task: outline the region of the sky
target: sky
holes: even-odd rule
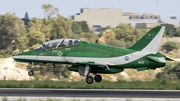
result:
[[[11,13],[15,13],[18,17],[22,18],[25,16],[25,12],[28,12],[29,16],[29,18],[37,17],[38,18],[43,18],[44,16],[44,12],[42,8],[42,5],[45,4],[50,4],[56,7],[60,10],[59,12],[62,16],[67,17],[68,17],[77,13],[80,13],[80,9],[83,8],[109,8],[122,9],[123,12],[130,12],[144,14],[142,13],[147,13],[156,14],[161,16],[161,19],[170,19],[171,16],[176,16],[178,20],[179,18],[180,20],[180,0],[0,0],[0,14],[5,14],[9,12]]]

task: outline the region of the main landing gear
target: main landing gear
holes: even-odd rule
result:
[[[102,80],[102,79],[101,75],[95,75],[94,78],[91,76],[87,76],[86,81],[88,84],[92,84],[94,80],[97,82],[101,82]]]
[[[32,64],[32,62],[30,62],[27,68],[29,70],[28,73],[29,76],[33,76],[34,74],[33,70],[31,70]]]

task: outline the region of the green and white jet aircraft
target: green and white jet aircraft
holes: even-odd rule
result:
[[[32,64],[33,62],[52,63],[55,67],[55,64],[71,64],[72,66],[67,69],[71,71],[79,72],[80,75],[87,77],[85,81],[89,84],[93,83],[93,81],[100,82],[102,79],[101,75],[99,75],[99,73],[106,74],[111,74],[118,73],[124,71],[124,68],[133,68],[138,70],[136,71],[148,70],[146,69],[151,69],[155,70],[157,68],[165,66],[166,62],[165,60],[172,60],[158,52],[161,41],[165,28],[164,26],[159,26],[152,29],[147,33],[136,43],[131,47],[127,48],[115,47],[115,46],[100,44],[96,43],[98,42],[93,42],[85,41],[74,39],[59,39],[50,41],[43,44],[32,50],[14,55],[13,54],[13,59],[17,62],[28,62],[29,64],[28,68],[29,70],[28,75],[32,77],[34,73],[31,69]],[[93,77],[89,75],[89,73],[93,73],[94,79]]]

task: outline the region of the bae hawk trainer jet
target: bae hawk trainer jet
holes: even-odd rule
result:
[[[110,45],[98,44],[97,41],[95,42],[84,41],[75,39],[59,39],[50,41],[43,44],[39,46],[32,50],[14,55],[13,54],[13,59],[17,62],[28,62],[29,64],[28,68],[29,70],[28,75],[32,77],[34,73],[31,68],[33,62],[52,63],[55,67],[55,64],[71,64],[72,66],[67,69],[71,71],[79,72],[79,74],[86,77],[86,82],[89,84],[93,83],[93,81],[100,82],[102,79],[101,75],[99,75],[100,73],[105,74],[111,74],[118,73],[124,71],[124,68],[133,68],[138,70],[136,71],[148,70],[146,69],[151,69],[155,70],[157,68],[165,66],[166,62],[165,60],[170,60],[170,59],[158,52],[161,41],[165,28],[164,26],[159,26],[152,29],[147,33],[136,43],[132,46],[128,48],[124,48],[112,46]],[[94,77],[93,77],[88,74],[92,72]]]

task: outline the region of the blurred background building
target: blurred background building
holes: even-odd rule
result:
[[[70,19],[73,21],[87,21],[90,30],[96,33],[100,32],[102,29],[103,28],[108,28],[115,27],[120,23],[129,23],[129,17],[127,16],[123,16],[122,9],[110,9],[106,8],[102,9],[90,9],[85,8],[81,9],[81,12],[76,14],[72,16],[70,16]]]
[[[142,15],[138,13],[126,12],[124,12],[123,14],[122,9],[101,8],[97,9],[82,8],[80,13],[78,13],[74,15],[70,16],[70,20],[75,21],[85,21],[88,23],[89,27],[89,29],[93,32],[97,33],[101,32],[102,28],[110,28],[118,26],[118,24],[122,23],[131,24],[134,28],[143,29],[149,30],[150,29],[161,24],[171,24],[175,26],[176,28],[180,28],[180,22],[177,18],[176,20],[176,16],[173,16],[169,19],[161,19],[160,15],[150,14],[146,13],[142,14]]]

